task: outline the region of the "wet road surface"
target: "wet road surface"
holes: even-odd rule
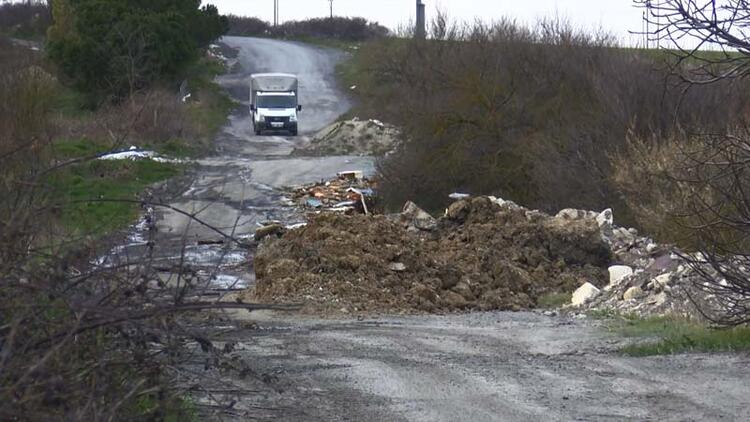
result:
[[[480,313],[467,315],[321,320],[293,314],[230,312],[197,327],[220,348],[228,346],[234,367],[212,367],[199,352],[184,364],[183,375],[207,392],[195,394],[198,403],[212,405],[200,411],[203,419],[216,420],[331,421],[591,421],[649,420],[656,421],[750,420],[750,354],[633,358],[622,357],[613,352],[622,341],[609,335],[594,322],[532,313]],[[213,227],[239,238],[251,237],[260,222],[275,220],[290,224],[303,220],[294,209],[283,206],[282,186],[316,181],[344,170],[373,171],[373,159],[356,157],[289,158],[293,147],[349,109],[348,99],[335,88],[334,65],[342,56],[336,51],[279,41],[229,37],[223,42],[239,50],[237,71],[218,80],[240,104],[216,141],[217,154],[199,161],[180,194],[170,200],[169,206],[191,213]],[[214,231],[177,212],[157,210],[157,256],[166,263],[185,262],[206,278],[206,283],[219,293],[254,285],[251,250],[214,242],[222,238]],[[248,74],[267,71],[299,74],[302,105],[300,137],[254,135],[248,111]],[[137,232],[131,236],[130,255],[137,255],[144,242]]]

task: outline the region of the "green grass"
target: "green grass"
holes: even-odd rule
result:
[[[548,309],[558,308],[562,306],[571,302],[572,294],[570,293],[548,293],[541,296],[538,300],[537,304],[539,308]]]
[[[662,355],[695,352],[733,352],[750,350],[750,327],[741,327],[725,329],[712,328],[702,324],[675,317],[661,317],[637,318],[625,316],[617,319],[611,329],[615,332],[626,337],[637,339],[636,343],[624,347],[621,352],[630,356],[645,356]]]
[[[161,163],[150,160],[131,161],[127,160],[113,161],[98,161],[94,160],[66,168],[55,175],[50,182],[54,192],[53,203],[59,204],[61,225],[65,228],[75,234],[100,236],[124,227],[131,223],[138,216],[138,203],[120,202],[137,200],[140,193],[149,185],[178,175],[181,171],[180,166],[168,163]]]
[[[56,159],[70,159],[90,157],[112,150],[106,145],[86,139],[59,139],[54,141],[52,146]]]

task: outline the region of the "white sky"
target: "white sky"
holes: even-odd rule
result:
[[[427,6],[428,21],[433,16],[437,7],[447,12],[451,18],[466,21],[478,19],[486,21],[496,20],[502,17],[510,17],[522,23],[534,23],[538,18],[560,16],[566,18],[576,26],[591,29],[601,28],[615,35],[624,43],[635,44],[642,40],[640,35],[632,35],[627,31],[640,31],[642,23],[642,11],[633,7],[632,0],[422,0]],[[414,18],[416,0],[334,0],[334,14],[346,16],[360,16],[380,23],[391,28],[411,22]],[[204,3],[214,3],[222,13],[259,17],[270,22],[273,17],[273,0],[204,0]],[[282,20],[297,20],[312,17],[329,16],[329,0],[280,0],[280,15]]]

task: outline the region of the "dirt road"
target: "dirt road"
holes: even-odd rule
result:
[[[233,313],[196,328],[216,341],[215,346],[232,350],[233,368],[213,368],[199,352],[185,363],[184,375],[212,392],[196,396],[199,402],[214,405],[201,413],[204,418],[222,420],[341,421],[557,421],[648,420],[659,421],[750,420],[750,355],[696,355],[627,359],[612,352],[621,341],[608,335],[595,322],[529,313],[486,313],[466,315],[332,320],[317,320],[295,315]],[[304,111],[300,122],[303,137],[331,122],[350,106],[333,81],[334,65],[341,55],[335,51],[278,41],[228,37],[223,42],[239,50],[237,72],[220,78],[220,82],[241,104],[216,141],[218,154],[202,160],[189,176],[181,194],[171,200],[170,205],[191,212],[212,225],[240,237],[251,235],[260,221],[277,220],[292,224],[302,218],[291,209],[281,206],[280,186],[318,180],[342,170],[360,169],[371,172],[374,164],[370,158],[350,157],[291,158],[287,155],[304,139],[281,136],[254,137],[247,109],[247,75],[260,70],[299,73]],[[184,261],[205,277],[207,283],[220,292],[252,285],[251,251],[210,243],[218,234],[175,213],[161,212],[157,214],[159,260]],[[137,242],[127,248],[132,255],[145,246]]]

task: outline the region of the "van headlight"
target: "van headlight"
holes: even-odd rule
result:
[[[292,115],[289,117],[289,121],[295,123],[293,122],[297,122],[297,117],[296,115]]]
[[[265,122],[265,116],[261,114],[259,114],[258,117],[258,121],[261,122]]]

